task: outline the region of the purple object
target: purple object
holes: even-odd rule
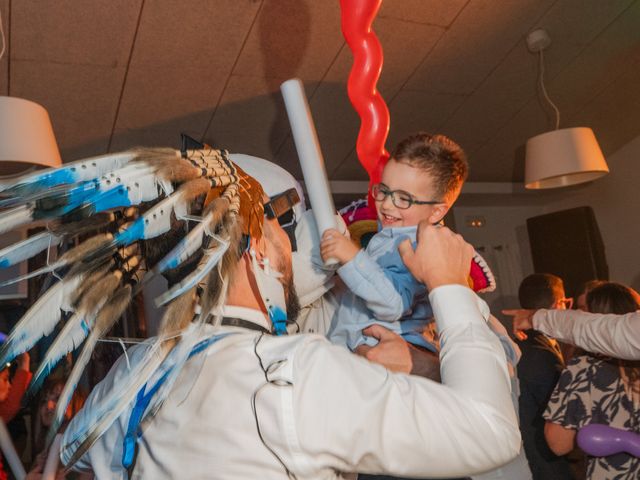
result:
[[[577,435],[577,442],[580,448],[589,455],[598,457],[602,457],[624,452],[632,455],[636,457],[640,457],[640,434],[600,424],[591,424],[582,428]]]

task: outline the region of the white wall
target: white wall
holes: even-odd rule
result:
[[[490,307],[492,312],[510,328],[509,321],[499,314],[503,308],[518,308],[517,290],[522,278],[532,273],[533,269],[526,225],[526,219],[543,213],[543,207],[536,205],[513,205],[511,195],[502,195],[501,205],[466,205],[470,202],[466,198],[463,205],[454,207],[455,229],[480,252],[491,268],[496,278],[497,288],[495,292],[482,295]],[[469,220],[479,216],[485,221],[484,226],[478,228],[469,226]]]
[[[566,190],[561,197],[554,196],[547,204],[545,211],[550,212],[586,205],[593,207],[604,242],[611,279],[631,286],[640,291],[640,256],[638,246],[640,239],[640,135],[606,159],[611,173],[596,181],[581,187]]]
[[[533,272],[530,250],[525,220],[530,217],[581,206],[592,206],[604,241],[611,280],[621,282],[640,291],[640,254],[636,245],[640,243],[640,136],[606,158],[612,173],[594,182],[570,188],[540,191],[522,194],[463,195],[453,209],[455,229],[476,247],[484,246],[486,257],[497,276],[499,292],[485,297],[495,313],[505,306],[517,306],[513,283],[518,284],[523,277]],[[507,245],[511,250],[511,256],[515,255],[519,278],[515,280],[507,273],[505,278],[498,278],[506,275],[498,261],[501,257],[492,254],[492,248],[499,245]],[[466,224],[466,218],[479,216],[485,218],[485,227],[473,228]],[[504,252],[501,256],[503,261],[507,256]],[[501,284],[506,279],[507,285]]]

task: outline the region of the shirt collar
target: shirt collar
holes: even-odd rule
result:
[[[414,234],[417,230],[417,226],[405,226],[403,227],[386,227],[378,231],[378,234],[380,235],[386,236],[391,238],[403,235]]]

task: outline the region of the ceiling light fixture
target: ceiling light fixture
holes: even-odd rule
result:
[[[16,97],[0,96],[0,176],[15,175],[33,167],[56,167],[61,165],[61,159],[48,113],[42,106],[36,103]],[[1,12],[0,13],[0,62],[6,51],[6,45]]]
[[[586,127],[579,127],[560,129],[560,114],[559,110],[549,97],[544,84],[544,66],[543,51],[550,45],[551,40],[547,32],[541,28],[530,33],[527,38],[527,44],[530,51],[539,55],[539,76],[540,90],[544,98],[554,110],[556,119],[555,130],[538,135],[529,139],[526,144],[525,165],[525,188],[530,189],[542,189],[569,186],[594,180],[608,173],[609,170],[604,157],[592,130]]]

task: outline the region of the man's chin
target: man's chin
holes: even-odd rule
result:
[[[300,313],[301,309],[300,301],[295,288],[292,277],[290,279],[285,286],[286,309],[287,315],[287,322],[292,323],[296,321]]]

